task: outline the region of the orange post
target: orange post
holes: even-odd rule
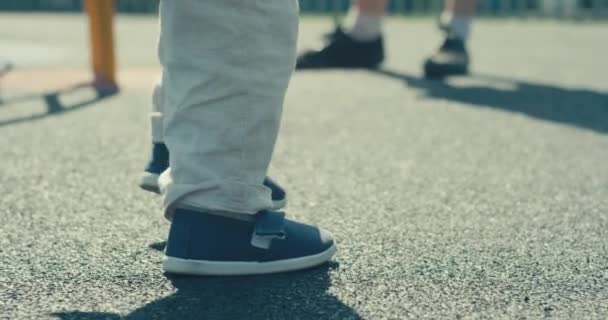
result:
[[[91,46],[91,57],[92,65],[95,77],[94,84],[98,91],[106,93],[116,92],[118,89],[116,82],[116,68],[114,47],[113,26],[114,4],[114,0],[85,0],[85,8],[89,18]]]

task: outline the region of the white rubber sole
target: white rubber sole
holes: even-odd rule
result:
[[[272,201],[273,205],[273,210],[279,210],[285,208],[287,205],[287,199],[285,198],[281,200],[274,200]]]
[[[163,266],[164,271],[168,273],[205,276],[224,276],[253,275],[277,273],[300,270],[314,267],[329,261],[336,251],[335,245],[321,253],[314,255],[278,261],[262,262],[225,262],[183,259],[167,256],[165,258]]]
[[[148,172],[144,172],[141,176],[139,182],[139,187],[147,191],[153,192],[156,193],[160,193],[160,191],[158,183],[159,175],[157,174],[152,173]]]
[[[139,182],[139,187],[147,191],[160,194],[160,189],[158,183],[159,175],[154,173],[144,172],[141,176]],[[273,201],[273,210],[279,210],[285,208],[287,204],[287,199]]]

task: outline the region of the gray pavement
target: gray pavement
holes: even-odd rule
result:
[[[608,318],[608,62],[608,33],[604,24],[578,24],[515,20],[479,21],[472,44],[474,75],[438,83],[420,78],[420,63],[441,39],[431,20],[392,19],[387,25],[389,59],[381,71],[331,71],[296,73],[288,94],[283,125],[271,172],[290,192],[289,216],[329,228],[340,242],[336,260],[324,268],[273,276],[226,278],[165,277],[160,268],[168,223],[162,219],[159,198],[138,190],[135,183],[148,154],[147,113],[151,85],[158,70],[154,56],[156,21],[145,17],[119,17],[117,29],[124,90],[120,95],[90,103],[91,93],[59,94],[49,108],[39,93],[55,86],[61,88],[73,80],[67,71],[87,67],[83,21],[80,16],[0,15],[0,59],[15,61],[17,69],[0,81],[0,222],[0,318],[5,319],[432,319],[465,319]],[[326,19],[303,20],[301,47],[313,46],[330,24]]]

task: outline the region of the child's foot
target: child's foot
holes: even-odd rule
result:
[[[139,186],[144,190],[156,193],[160,193],[158,181],[160,174],[166,170],[169,166],[169,152],[164,143],[154,143],[153,145],[151,157],[150,161],[146,167],[140,179]]]
[[[453,38],[447,37],[442,45],[437,52],[427,59],[424,65],[425,76],[429,78],[442,78],[448,76],[468,74],[470,58],[469,58],[464,41],[458,38]]]
[[[338,27],[332,34],[326,36],[328,43],[325,47],[318,51],[310,51],[305,53],[298,58],[296,69],[311,69],[334,68],[365,68],[369,69],[378,67],[384,59],[384,54],[383,41],[382,37],[369,41],[357,41],[344,32]]]
[[[309,268],[325,263],[332,257],[336,250],[332,235],[319,228],[285,219],[283,212],[264,211],[257,214],[254,221],[244,221],[218,215],[208,214],[187,209],[177,209],[173,218],[167,244],[164,270],[169,273],[196,275],[250,275],[285,272]]]
[[[160,193],[158,181],[160,174],[166,170],[169,166],[169,152],[164,143],[154,143],[152,151],[151,159],[140,179],[139,186],[144,190],[156,193]],[[263,184],[271,190],[271,196],[273,203],[273,209],[277,210],[285,207],[287,203],[287,198],[285,190],[278,184],[268,177],[266,177]]]

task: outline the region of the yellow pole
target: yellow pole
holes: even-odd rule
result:
[[[116,70],[113,31],[113,24],[114,4],[114,0],[85,0],[85,8],[89,18],[91,46],[91,58],[93,70],[95,77],[94,83],[97,89],[101,92],[116,92],[118,89],[116,82]]]

